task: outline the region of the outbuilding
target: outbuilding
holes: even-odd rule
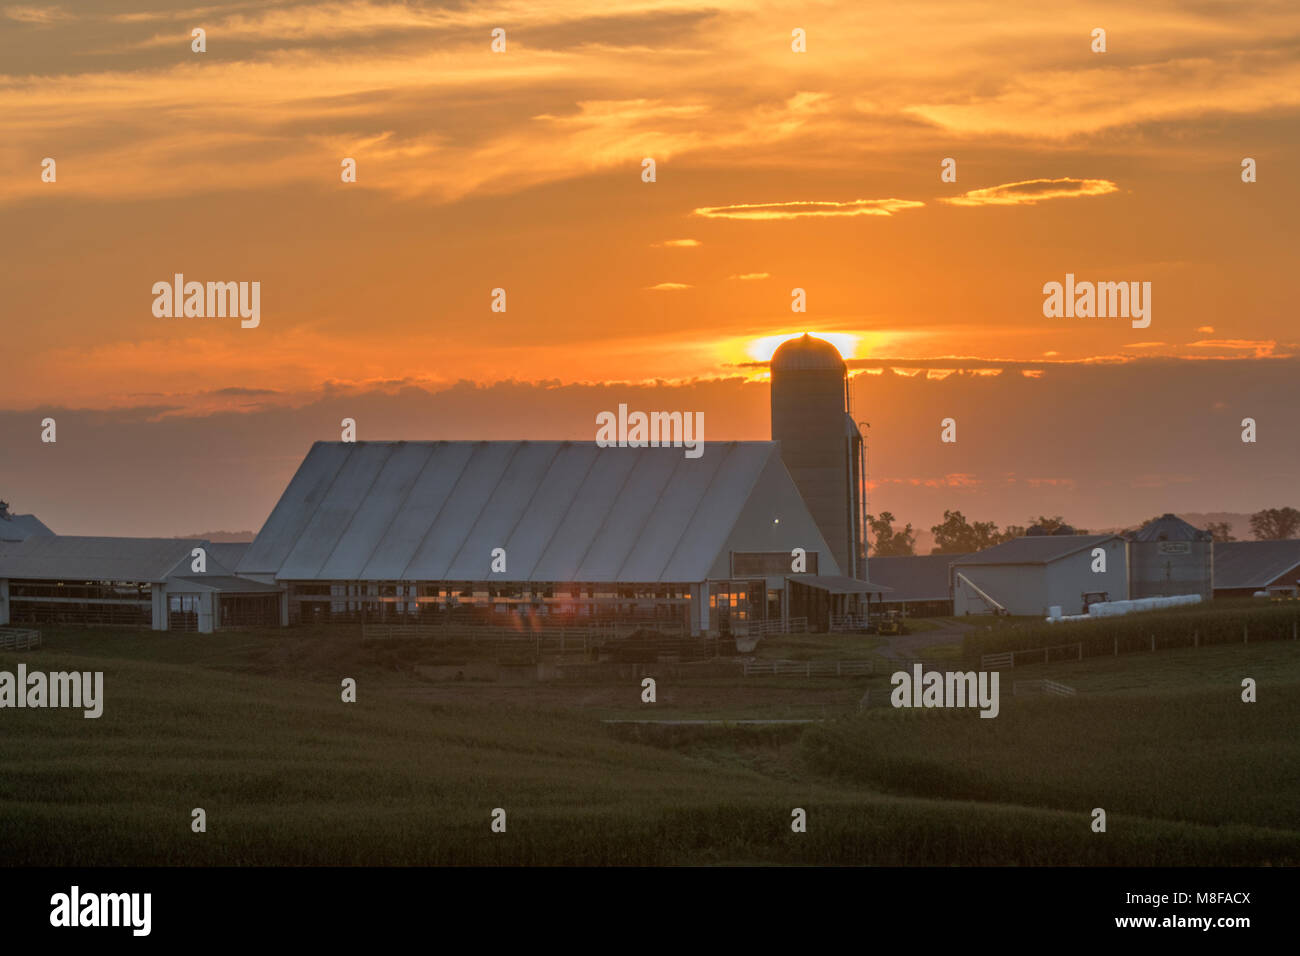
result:
[[[1084,613],[1086,594],[1103,594],[1102,600],[1123,600],[1129,598],[1126,539],[1116,534],[1023,536],[952,562],[950,571],[955,615],[998,613],[1046,616],[1052,606],[1060,606],[1064,614]]]

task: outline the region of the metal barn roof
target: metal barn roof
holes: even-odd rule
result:
[[[944,601],[952,599],[949,589],[949,565],[971,557],[965,553],[910,556],[888,556],[870,557],[868,561],[868,573],[872,580],[888,586],[893,590],[884,600],[892,602],[913,602]]]
[[[951,562],[959,566],[1004,564],[1047,564],[1082,550],[1091,548],[1120,537],[1114,534],[1095,534],[1091,535],[1048,535],[1020,537]]]
[[[1135,542],[1184,541],[1209,541],[1212,537],[1210,532],[1199,529],[1171,513],[1167,513],[1128,535],[1129,540]]]
[[[252,542],[217,542],[213,541],[205,545],[209,557],[215,558],[225,568],[235,568],[250,546]]]
[[[134,538],[55,536],[37,536],[0,549],[0,578],[106,581],[163,582],[184,561],[184,570],[188,571],[192,548],[206,545],[204,541],[167,538]],[[217,570],[210,558],[208,567]]]
[[[879,594],[888,592],[892,589],[876,583],[839,575],[820,575],[807,574],[803,575],[790,575],[786,581],[814,588],[833,595],[862,594]]]
[[[278,593],[282,590],[276,585],[230,575],[214,574],[199,574],[195,575],[182,575],[169,577],[167,581],[169,592],[186,593],[211,591],[232,594],[255,594]]]
[[[699,458],[686,458],[682,448],[602,448],[591,442],[481,441],[316,442],[237,568],[239,575],[274,573],[279,580],[425,580],[694,582],[706,579],[763,470],[778,452],[774,442],[708,443]],[[506,548],[506,572],[493,574],[491,551]]]
[[[33,514],[24,514],[22,515],[9,515],[0,520],[0,541],[22,541],[34,536],[53,536],[53,532]]]
[[[1215,542],[1213,550],[1213,586],[1215,590],[1226,589],[1262,588],[1286,573],[1300,566],[1300,539],[1269,541]],[[1295,576],[1300,578],[1300,570]]]

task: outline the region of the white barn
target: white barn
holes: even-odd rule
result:
[[[678,447],[600,447],[590,441],[373,441],[315,443],[235,571],[287,589],[288,622],[502,623],[514,626],[619,619],[680,626],[686,633],[754,633],[750,625],[801,616],[821,620],[856,608],[873,586],[845,576],[784,464],[776,442],[708,442],[699,458],[687,458]],[[796,574],[791,554],[796,547],[805,550],[807,566]]]

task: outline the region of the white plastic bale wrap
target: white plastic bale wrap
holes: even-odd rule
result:
[[[1088,614],[1082,615],[1050,616],[1047,621],[1073,621],[1122,616],[1132,613],[1197,604],[1203,602],[1200,594],[1181,595],[1145,598],[1095,603],[1090,606]],[[1053,606],[1048,613],[1055,611],[1059,613],[1059,607]]]

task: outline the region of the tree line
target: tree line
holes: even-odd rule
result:
[[[1051,534],[1058,532],[1085,534],[1086,530],[1068,525],[1062,516],[1030,518],[1027,526],[1009,525],[1000,530],[994,522],[969,521],[960,510],[945,510],[943,521],[931,528],[935,543],[930,554],[956,554],[976,552],[1030,533]],[[884,511],[877,515],[867,515],[871,540],[871,556],[915,556],[915,531],[910,523],[895,529],[896,517],[890,512]],[[1300,510],[1290,507],[1264,509],[1250,516],[1251,533],[1258,540],[1282,540],[1300,538]],[[1216,542],[1229,542],[1237,540],[1231,532],[1230,522],[1210,522],[1205,528]],[[1139,530],[1162,516],[1157,516],[1130,530]]]

